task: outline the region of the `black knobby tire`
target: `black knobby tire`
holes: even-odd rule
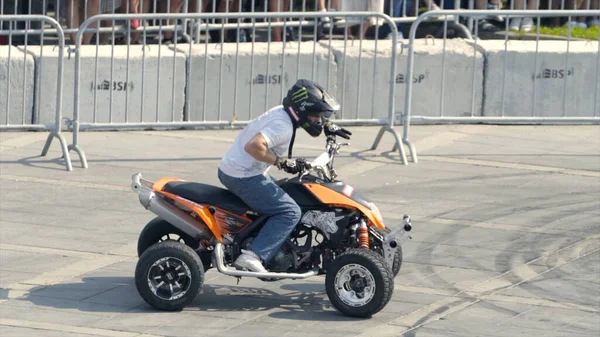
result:
[[[392,297],[394,286],[392,272],[380,255],[368,249],[349,249],[338,256],[328,267],[325,283],[328,297],[333,306],[338,310],[347,316],[363,318],[370,317],[384,308]],[[361,305],[353,306],[344,302],[336,290],[337,282],[336,277],[344,267],[351,268],[360,268],[369,272],[372,277],[371,281],[374,281],[375,289],[374,293],[369,301]],[[350,282],[343,283],[343,291],[349,286]]]
[[[394,256],[392,272],[395,278],[398,274],[401,268],[403,256],[402,246],[398,245],[397,249]]]
[[[163,242],[162,238],[167,235],[175,234],[181,238],[186,245],[190,247],[194,250],[198,250],[200,246],[199,241],[194,239],[183,231],[172,225],[167,221],[159,217],[156,217],[149,222],[143,229],[138,238],[137,251],[139,257],[150,247],[156,243]],[[211,268],[211,252],[199,253],[205,271]],[[182,242],[178,240],[174,240],[171,238],[170,240]]]
[[[138,261],[135,271],[135,282],[139,293],[146,303],[159,310],[172,311],[176,311],[181,310],[194,300],[201,290],[204,282],[204,270],[202,262],[196,252],[192,249],[184,244],[174,241],[164,241],[153,245],[144,252]],[[152,291],[150,283],[161,283],[158,281],[165,281],[176,277],[177,284],[186,291],[176,299],[169,299],[161,298]],[[168,259],[167,269],[162,263],[162,268],[159,272],[159,267],[152,265],[163,259]],[[168,294],[166,285],[160,289],[162,294]],[[164,270],[171,271],[171,278],[164,274]],[[156,280],[154,275],[161,275],[162,272],[163,277]],[[185,276],[179,276],[182,272]],[[175,269],[179,264],[179,268]]]

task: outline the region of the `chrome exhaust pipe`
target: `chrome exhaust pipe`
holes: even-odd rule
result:
[[[165,201],[162,197],[158,196],[152,191],[144,191],[139,194],[140,203],[147,209],[158,216],[197,240],[208,240],[212,238],[212,234],[203,222],[195,219],[179,208]]]
[[[267,272],[267,273],[247,271],[241,271],[236,269],[232,269],[225,266],[223,256],[223,246],[221,242],[217,242],[214,249],[213,254],[213,262],[216,266],[218,271],[223,274],[230,276],[241,277],[245,276],[250,277],[265,278],[288,279],[304,279],[315,276],[319,274],[318,270],[315,270],[300,274],[289,273]]]

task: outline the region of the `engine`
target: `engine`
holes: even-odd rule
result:
[[[265,267],[269,270],[273,272],[287,272],[294,268],[295,264],[294,259],[295,261],[294,254],[290,251],[288,242],[282,246],[282,247]],[[244,240],[241,245],[241,249],[247,249],[250,245],[254,238],[254,235]]]
[[[303,272],[311,270],[325,261],[322,261],[322,255],[327,249],[340,247],[345,245],[354,246],[352,241],[356,242],[356,231],[357,225],[349,225],[355,216],[355,211],[343,209],[336,209],[331,211],[315,210],[309,210],[304,213],[297,228],[292,232],[289,238],[271,260],[265,267],[272,272]],[[244,239],[240,245],[240,249],[247,249],[251,244],[255,236],[254,235]]]
[[[294,255],[289,252],[287,252],[282,249],[280,249],[270,262],[267,267],[270,271],[277,272],[286,272],[293,268],[295,264],[294,263]]]

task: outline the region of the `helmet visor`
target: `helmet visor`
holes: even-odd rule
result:
[[[330,106],[333,111],[332,112],[328,112],[328,116],[326,117],[330,117],[332,114],[340,109],[340,104],[338,103],[336,99],[331,96],[325,91],[323,91],[323,99],[326,104]]]

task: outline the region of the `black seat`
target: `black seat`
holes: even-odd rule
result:
[[[167,183],[164,187],[164,191],[198,203],[204,203],[213,205],[227,210],[237,214],[242,215],[250,209],[248,205],[236,195],[226,189],[215,186],[193,182],[180,182],[176,181]]]

